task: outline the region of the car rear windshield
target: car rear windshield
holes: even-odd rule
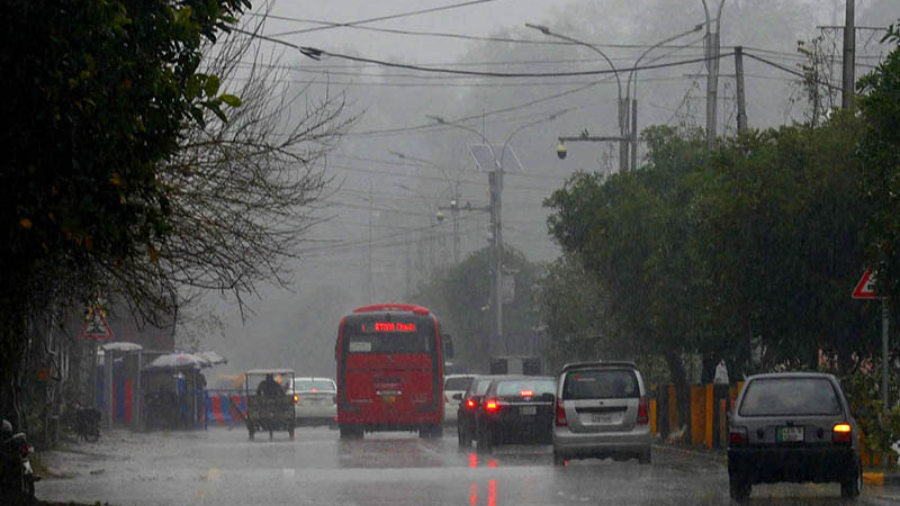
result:
[[[447,378],[445,382],[444,388],[445,390],[460,391],[464,391],[468,389],[472,381],[472,377],[459,377],[455,378]]]
[[[563,399],[617,399],[636,398],[640,397],[640,390],[636,376],[632,370],[624,369],[620,370],[583,370],[570,372],[566,375],[563,394]]]
[[[334,384],[329,380],[301,380],[297,379],[295,383],[295,391],[336,391]]]
[[[748,386],[738,413],[743,416],[824,415],[836,415],[842,413],[842,407],[834,387],[827,378],[798,378],[768,378],[753,380]]]
[[[491,383],[491,379],[487,378],[483,378],[479,379],[475,379],[468,392],[472,396],[484,396]]]
[[[498,382],[496,390],[496,395],[500,397],[523,396],[525,391],[530,392],[532,397],[540,397],[546,394],[554,395],[555,391],[555,383],[551,380],[532,380],[524,379],[522,380],[511,380]]]

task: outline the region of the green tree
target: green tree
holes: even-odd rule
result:
[[[493,314],[490,310],[493,263],[493,248],[487,247],[468,256],[457,265],[437,272],[416,289],[410,298],[411,302],[422,304],[435,312],[441,320],[443,329],[453,336],[457,360],[468,365],[471,370],[488,370],[489,347],[493,326]],[[535,331],[539,315],[538,302],[534,292],[541,270],[539,266],[528,261],[523,254],[508,245],[504,250],[504,271],[515,273],[515,298],[504,305],[504,341],[500,347],[510,354],[534,353]]]
[[[889,297],[895,315],[900,313],[900,25],[892,25],[885,40],[898,45],[874,71],[860,79],[858,87],[864,94],[858,101],[864,122],[864,132],[858,152],[863,167],[861,184],[863,195],[873,206],[866,228],[866,241],[869,265],[878,272],[877,281],[879,293]]]

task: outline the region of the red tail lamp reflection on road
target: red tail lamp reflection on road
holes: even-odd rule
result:
[[[491,412],[496,412],[499,406],[497,400],[494,399],[490,399],[486,401],[485,406],[486,411]]]
[[[468,454],[469,466],[471,468],[477,468],[478,464],[478,458],[477,453],[472,452]]]
[[[487,465],[490,468],[497,468],[497,463],[496,459],[490,459]]]
[[[478,487],[476,483],[471,483],[469,489],[469,506],[477,506],[478,500]]]
[[[488,483],[488,497],[487,506],[496,506],[497,502],[497,484],[496,480],[490,480]]]

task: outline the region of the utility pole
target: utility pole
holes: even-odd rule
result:
[[[373,192],[372,185],[370,182],[369,195],[369,214],[367,240],[367,258],[366,285],[367,303],[371,303],[373,294],[372,285],[372,240],[373,218]]]
[[[843,68],[842,91],[842,109],[851,109],[853,105],[855,82],[855,0],[846,0],[846,11],[843,44]]]
[[[720,36],[719,32],[722,8],[725,0],[720,1],[714,24],[711,22],[706,0],[702,0],[706,17],[706,63],[708,72],[707,79],[706,118],[707,145],[710,150],[714,147],[717,136],[717,122],[718,82],[720,43]]]
[[[735,56],[735,69],[737,86],[737,127],[739,133],[745,131],[748,127],[745,96],[744,74],[743,63],[743,50],[742,46],[736,46],[734,50]]]
[[[503,277],[503,258],[502,225],[501,219],[502,213],[502,184],[503,170],[500,164],[496,163],[495,170],[489,173],[491,219],[494,251],[494,277],[492,287],[492,303],[494,307],[494,338],[488,351],[493,355],[497,354],[503,341],[503,291],[502,287]]]

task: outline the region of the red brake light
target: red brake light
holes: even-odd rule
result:
[[[315,393],[319,391],[318,390],[316,387],[313,387],[311,390],[311,392]]]
[[[475,408],[476,406],[476,402],[472,399],[468,399],[466,402],[466,406],[469,408]]]
[[[523,397],[533,397],[533,390],[523,390],[520,392],[520,396]]]
[[[562,400],[558,398],[556,405],[556,420],[555,422],[556,426],[567,426],[567,422],[565,410]]]
[[[747,444],[749,441],[747,429],[744,427],[732,427],[729,431],[729,443],[733,445],[740,445]]]
[[[648,404],[646,397],[641,397],[639,403],[637,419],[637,424],[644,425],[649,423]]]
[[[833,438],[833,442],[840,443],[848,443],[852,442],[852,428],[849,424],[845,423],[842,423],[834,425],[832,434]]]
[[[485,402],[485,407],[486,411],[491,412],[493,412],[497,410],[499,406],[496,399],[490,399]]]

